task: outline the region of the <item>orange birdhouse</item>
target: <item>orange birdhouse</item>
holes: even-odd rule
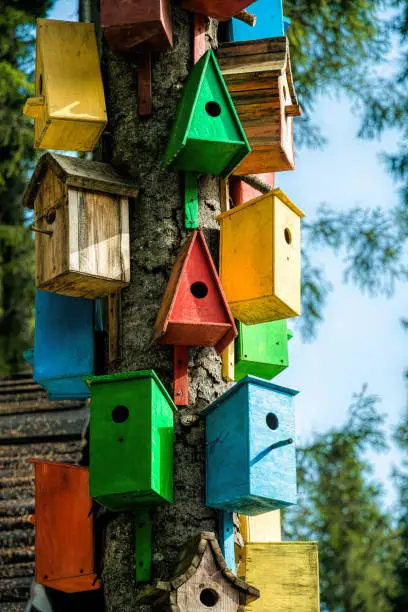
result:
[[[96,589],[100,587],[95,571],[93,517],[91,513],[92,500],[89,495],[89,472],[87,468],[37,459],[30,459],[35,469],[35,514],[34,518],[36,545],[36,581],[41,584],[68,593],[72,593]]]
[[[254,2],[254,0],[182,0],[181,7],[187,10],[197,13],[212,17],[221,21],[229,20],[230,19],[248,6]]]

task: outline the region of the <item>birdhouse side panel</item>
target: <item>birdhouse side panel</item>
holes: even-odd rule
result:
[[[281,107],[282,140],[281,141],[283,151],[287,158],[288,162],[292,164],[293,168],[295,164],[294,153],[293,126],[293,117],[287,114],[289,108],[297,101],[292,99],[290,92],[288,81],[286,72],[279,78],[279,85],[281,100],[282,100]]]
[[[275,375],[288,366],[288,351],[287,324],[285,320],[246,326],[248,325],[240,323],[238,328],[239,334],[239,338],[237,354],[237,365],[239,366],[241,362],[244,370],[246,363],[258,364],[259,370],[267,374],[272,371],[271,379],[275,371]],[[260,373],[259,377],[264,377]]]
[[[35,227],[52,234],[35,233],[36,251],[36,284],[37,288],[47,287],[48,282],[67,271],[68,267],[68,253],[67,249],[68,235],[67,191],[65,186],[49,168],[43,179],[34,203],[35,217]]]
[[[226,510],[237,511],[238,502],[236,502],[249,493],[249,479],[248,398],[246,387],[242,387],[219,403],[215,409],[206,416],[207,471],[206,476],[207,489],[206,502],[208,506]]]
[[[44,134],[47,128],[47,120],[48,116],[45,94],[45,85],[43,76],[43,65],[41,53],[37,44],[36,49],[36,57],[35,80],[35,88],[36,96],[42,99],[42,103],[37,108],[36,116],[34,119],[34,148],[39,148]]]
[[[99,140],[105,128],[105,124],[93,121],[81,121],[80,126],[75,122],[71,120],[57,119],[53,118],[48,124],[36,148],[43,149],[49,149],[71,151],[92,151]]]
[[[297,503],[296,468],[295,425],[295,417],[292,397],[259,385],[249,384],[249,428],[250,450],[249,458],[250,466],[250,485],[251,495],[259,499],[260,503],[259,511],[252,511],[247,514],[260,514],[266,509],[265,502],[267,502],[270,509],[278,509]]]
[[[169,502],[173,502],[173,456],[174,434],[174,418],[173,411],[168,402],[154,380],[151,380],[152,406],[152,488],[160,497]]]

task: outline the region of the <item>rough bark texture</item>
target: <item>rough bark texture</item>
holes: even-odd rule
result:
[[[183,174],[161,169],[161,162],[185,78],[192,67],[192,15],[174,6],[173,16],[174,48],[153,58],[153,114],[151,118],[139,118],[137,114],[137,56],[132,58],[113,53],[105,45],[104,58],[105,87],[110,125],[110,159],[105,156],[124,176],[135,180],[140,187],[140,199],[131,206],[130,217],[131,261],[131,286],[122,293],[122,317],[123,335],[122,358],[115,364],[114,371],[128,371],[146,368],[155,370],[172,394],[172,347],[159,345],[148,348],[153,325],[177,254],[187,235],[184,224]],[[213,349],[189,348],[189,380],[190,406],[177,414],[175,420],[176,431],[174,473],[174,504],[159,507],[154,511],[153,578],[168,579],[178,550],[190,536],[202,531],[217,531],[217,514],[205,506],[204,429],[202,420],[190,428],[180,424],[186,414],[197,414],[228,387],[221,377],[221,361]],[[135,604],[135,594],[142,586],[135,583],[135,554],[134,519],[132,515],[123,514],[114,517],[108,526],[103,577],[108,612],[123,612],[149,609]],[[200,226],[204,231],[215,261],[218,261],[219,232],[215,217],[220,211],[219,180],[214,177],[202,177],[200,188]],[[216,37],[216,24],[210,22],[208,39],[214,44]]]

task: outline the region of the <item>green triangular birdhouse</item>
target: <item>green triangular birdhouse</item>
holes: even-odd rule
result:
[[[185,84],[182,97],[179,103],[176,119],[165,154],[163,166],[185,171],[217,175],[224,177],[228,176],[250,151],[250,147],[213,52],[209,50],[194,67]]]

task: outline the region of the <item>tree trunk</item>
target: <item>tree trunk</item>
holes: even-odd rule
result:
[[[141,369],[154,369],[172,395],[173,373],[172,347],[163,345],[148,346],[156,316],[177,254],[188,235],[184,225],[184,193],[182,173],[161,170],[161,163],[185,79],[192,68],[192,15],[174,6],[173,11],[174,48],[152,58],[153,112],[151,118],[139,118],[137,111],[137,56],[130,57],[114,53],[104,44],[103,65],[109,121],[109,155],[104,151],[104,158],[126,177],[135,180],[140,188],[140,197],[130,208],[131,284],[122,294],[121,310],[123,337],[121,358],[109,369],[123,372]],[[221,375],[221,361],[214,349],[189,348],[189,383],[190,405],[175,415],[174,484],[174,504],[157,507],[153,514],[153,555],[152,578],[167,579],[171,573],[173,563],[180,548],[190,536],[203,530],[217,531],[217,513],[205,506],[205,442],[203,421],[199,420],[192,426],[182,426],[184,415],[198,415],[209,403],[226,390],[227,386]],[[108,525],[103,576],[107,611],[123,612],[147,609],[135,604],[135,595],[144,585],[135,583],[135,551],[134,514],[119,514]],[[213,177],[202,177],[200,187],[200,227],[204,230],[214,261],[218,261],[219,230],[215,217],[220,211],[219,180]],[[208,26],[211,30],[208,40],[216,42],[216,23],[210,21]]]

